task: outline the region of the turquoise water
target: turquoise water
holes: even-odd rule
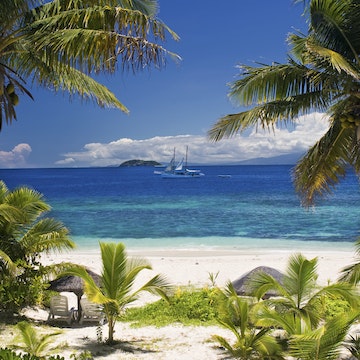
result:
[[[360,190],[357,178],[350,174],[341,184],[332,196],[319,202],[314,209],[308,210],[302,208],[291,182],[291,166],[200,166],[205,177],[189,179],[163,179],[153,173],[154,167],[124,168],[48,169],[21,169],[1,170],[1,177],[10,188],[22,185],[30,186],[41,192],[52,207],[51,215],[64,222],[70,230],[73,240],[82,248],[96,248],[99,241],[123,241],[127,246],[192,249],[196,248],[213,249],[221,247],[238,249],[299,248],[323,247],[328,249],[349,248],[358,237],[360,226]],[[231,178],[221,178],[219,174],[230,174]]]

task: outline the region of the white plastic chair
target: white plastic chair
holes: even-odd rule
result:
[[[104,314],[102,311],[102,307],[98,304],[91,302],[86,298],[82,298],[80,301],[81,309],[81,317],[79,321],[80,324],[83,324],[85,322],[96,322],[100,324],[103,324],[105,320]]]
[[[48,318],[48,321],[53,320],[58,320],[65,321],[70,325],[74,319],[74,310],[73,308],[69,309],[68,306],[68,300],[66,296],[60,295],[54,295],[50,300],[50,310]]]

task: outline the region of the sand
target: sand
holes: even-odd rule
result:
[[[67,347],[57,352],[69,359],[71,354],[88,350],[92,352],[96,359],[102,360],[129,359],[187,359],[202,360],[221,359],[226,356],[210,338],[215,334],[222,335],[233,341],[232,335],[226,330],[218,326],[206,327],[186,327],[178,324],[160,328],[149,327],[137,328],[131,328],[129,324],[117,323],[115,335],[115,339],[122,341],[121,345],[113,347],[99,344],[96,325],[87,324],[82,326],[74,323],[71,327],[62,327],[63,333],[57,337],[57,342]],[[210,274],[216,277],[216,284],[221,287],[225,285],[227,281],[234,280],[243,274],[260,265],[273,267],[279,270],[285,270],[290,255],[297,251],[290,249],[243,250],[229,249],[205,250],[194,249],[190,250],[166,249],[162,250],[148,249],[128,249],[129,256],[142,256],[149,260],[153,268],[152,272],[147,270],[140,274],[136,286],[140,285],[155,274],[160,273],[166,275],[169,281],[176,286],[187,285],[202,286],[210,284]],[[309,259],[318,257],[319,284],[325,285],[337,279],[342,268],[354,262],[354,252],[347,249],[343,250],[339,249],[334,250],[328,249],[314,249],[300,251]],[[84,265],[96,272],[101,272],[100,251],[79,250],[69,253],[44,257],[42,261],[47,264],[68,261]],[[26,314],[36,320],[45,321],[47,317],[47,312],[43,310],[29,310]],[[140,300],[137,305],[156,300],[155,296],[145,295]],[[76,297],[69,293],[65,293],[69,298],[70,304],[76,307]],[[102,330],[103,339],[107,336],[107,326],[103,325]]]

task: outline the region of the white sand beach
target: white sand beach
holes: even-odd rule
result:
[[[233,339],[230,333],[219,327],[187,327],[180,325],[176,325],[159,328],[148,327],[138,328],[132,328],[127,324],[117,323],[116,327],[115,338],[123,341],[122,346],[112,347],[97,344],[96,325],[81,326],[77,324],[64,328],[63,334],[57,338],[57,342],[67,344],[67,348],[60,352],[69,360],[71,354],[88,350],[92,352],[96,359],[106,360],[125,359],[182,359],[207,360],[224,358],[224,354],[211,339],[211,335],[218,334]],[[138,279],[139,285],[158,272],[164,274],[172,284],[202,286],[210,284],[209,274],[217,274],[216,282],[218,286],[224,286],[227,281],[234,280],[243,274],[258,266],[269,266],[281,270],[285,269],[290,255],[298,251],[276,249],[270,250],[229,250],[225,249],[211,250],[180,250],[131,249],[127,252],[131,256],[141,256],[149,260],[153,267],[153,271],[144,271]],[[334,250],[314,249],[301,251],[308,259],[318,257],[319,283],[324,285],[337,279],[342,268],[353,263],[355,253],[347,248],[343,250],[338,249]],[[96,272],[101,272],[100,252],[90,251],[79,250],[59,255],[51,255],[41,260],[45,263],[58,263],[64,261],[68,261],[84,265]],[[43,311],[35,312],[29,310],[28,315],[40,320],[46,320],[47,312]],[[142,303],[157,299],[149,295],[140,298]],[[66,293],[72,303],[76,306],[76,298],[74,294]],[[104,338],[107,334],[107,327],[105,324],[102,329]]]

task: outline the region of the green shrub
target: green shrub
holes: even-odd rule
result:
[[[14,351],[10,349],[6,348],[1,348],[0,351],[0,359],[3,360],[65,360],[64,357],[59,356],[59,355],[47,357],[45,358],[32,355],[26,353],[24,354],[18,354]]]
[[[65,358],[59,355],[54,355],[46,357],[40,357],[26,353],[24,354],[16,353],[15,351],[8,348],[0,348],[0,359],[3,360],[65,360]],[[93,358],[90,352],[85,351],[79,355],[74,355],[76,354],[71,355],[71,358],[75,360],[89,360],[93,359]]]
[[[11,313],[16,313],[23,307],[41,304],[43,301],[45,286],[43,279],[43,273],[42,271],[22,262],[21,263],[22,266],[19,265],[19,269],[21,269],[21,273],[17,276],[13,276],[4,273],[0,275],[0,311],[3,311]]]
[[[218,288],[204,288],[200,289],[186,288],[178,288],[174,295],[171,297],[169,303],[162,299],[139,308],[129,308],[121,320],[134,322],[134,326],[145,326],[149,325],[160,326],[164,326],[172,323],[179,322],[185,325],[205,325],[216,324],[216,319],[218,312],[218,302],[217,300]]]
[[[351,309],[351,307],[348,302],[342,299],[338,298],[334,298],[326,297],[325,300],[324,313],[323,317],[327,320],[328,320],[336,316],[343,314],[347,314]]]

